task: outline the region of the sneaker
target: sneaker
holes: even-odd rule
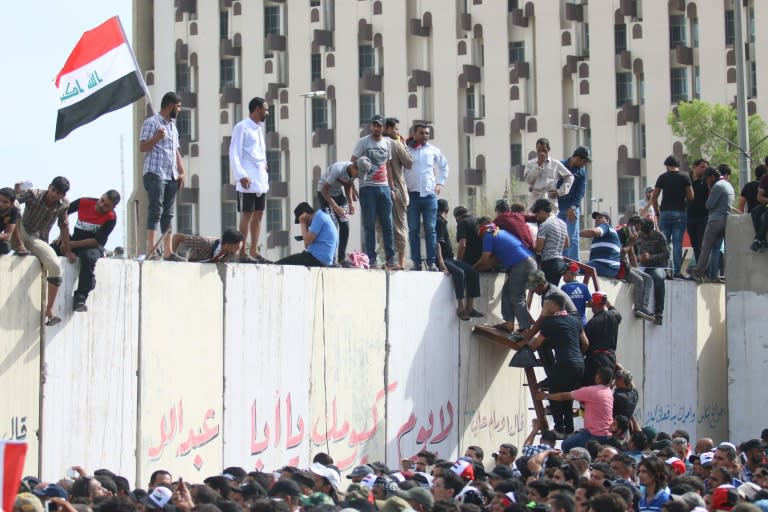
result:
[[[78,312],[87,312],[88,308],[84,301],[76,300],[73,305],[73,311]]]
[[[436,266],[437,265],[433,263],[429,265],[427,270],[430,272],[440,272],[439,268]]]
[[[165,261],[176,262],[186,262],[189,260],[175,253],[171,253],[169,256],[163,257],[164,262]]]
[[[755,252],[760,251],[766,246],[766,242],[758,239],[755,239],[750,246],[750,249]]]
[[[679,272],[674,274],[674,279],[679,279],[683,280],[687,279],[686,276]]]
[[[637,308],[635,311],[635,317],[645,319],[643,320],[651,321],[655,321],[655,316],[649,311],[643,308]]]
[[[663,323],[663,315],[661,314],[656,314],[654,317],[654,323],[657,325],[661,326]]]

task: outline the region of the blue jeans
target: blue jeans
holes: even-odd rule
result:
[[[578,206],[575,210],[576,220],[572,223],[568,220],[566,214],[567,210],[559,210],[558,217],[566,223],[568,236],[570,241],[569,247],[563,250],[563,256],[567,257],[575,261],[579,261],[579,223],[580,209]]]
[[[388,263],[394,256],[394,250],[392,216],[392,201],[390,188],[386,186],[370,186],[359,188],[359,198],[362,211],[362,222],[364,230],[364,240],[365,250],[371,266],[375,266],[377,260],[376,253],[376,235],[375,226],[377,217],[382,230],[385,255]]]
[[[407,211],[407,218],[409,233],[409,240],[411,259],[415,265],[420,265],[422,261],[420,247],[420,228],[419,223],[422,219],[424,234],[428,265],[434,264],[436,260],[436,248],[437,244],[435,226],[436,228],[437,208],[437,197],[433,195],[432,196],[420,197],[419,192],[410,192],[409,195],[410,200]]]
[[[680,274],[682,262],[682,243],[687,223],[687,215],[685,211],[662,211],[660,214],[660,230],[672,244],[673,264],[673,274]]]
[[[602,444],[609,440],[611,436],[593,436],[588,430],[584,429],[570,435],[562,441],[561,450],[565,453],[575,447],[580,447],[584,448],[590,440],[596,440]]]
[[[172,219],[174,214],[175,202],[178,189],[176,182],[173,180],[166,180],[152,172],[148,172],[143,174],[143,181],[144,187],[147,192],[149,202],[146,228],[149,230],[156,230],[159,223],[161,233],[165,233],[170,228]]]

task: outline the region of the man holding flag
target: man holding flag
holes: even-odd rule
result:
[[[147,259],[155,256],[149,252],[155,247],[156,230],[159,224],[162,235],[170,230],[174,211],[177,192],[182,188],[184,180],[184,170],[179,149],[179,134],[174,122],[181,108],[181,99],[173,92],[168,92],[163,96],[159,113],[148,118],[143,123],[140,134],[140,151],[146,153],[143,169],[143,183],[148,195],[149,203],[147,221]],[[170,261],[176,261],[176,257],[171,249],[171,237],[166,235],[163,239],[163,258]]]

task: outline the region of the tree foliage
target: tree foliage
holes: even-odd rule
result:
[[[697,99],[692,101],[679,103],[676,112],[669,113],[667,120],[674,134],[682,139],[689,162],[699,158],[707,159],[712,165],[727,164],[733,169],[734,175],[738,177],[739,161],[739,151],[737,147],[726,142],[712,133],[714,132],[738,144],[737,114],[735,109],[727,105],[707,102]],[[756,113],[748,117],[749,138],[750,148],[754,148],[752,156],[755,166],[763,161],[762,155],[768,154],[768,140],[755,148],[754,145],[766,136],[766,123]]]

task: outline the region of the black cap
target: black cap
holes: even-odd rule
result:
[[[379,115],[374,115],[371,120],[369,124],[378,124],[382,126],[386,125],[385,124],[385,120],[383,116]]]
[[[599,216],[602,216],[606,218],[609,224],[611,223],[611,218],[609,213],[607,212],[593,211],[592,214],[592,219],[596,219],[598,215]]]
[[[581,158],[587,161],[587,162],[591,162],[591,159],[589,149],[585,147],[581,146],[578,146],[574,151],[572,156]]]
[[[305,202],[301,202],[295,207],[294,212],[295,220],[295,224],[299,224],[299,218],[303,213],[307,213],[311,214],[314,213],[314,210],[309,203]]]

